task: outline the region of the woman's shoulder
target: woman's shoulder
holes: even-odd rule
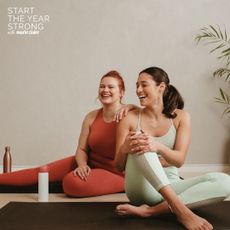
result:
[[[85,122],[89,124],[90,125],[91,125],[97,116],[98,112],[102,109],[98,109],[91,111],[87,114],[86,115],[84,121]]]
[[[190,124],[190,118],[191,120],[189,112],[188,112],[185,110],[177,109],[174,111],[176,115],[176,117],[175,117],[173,122],[174,122],[175,127],[178,127],[181,122],[189,122]]]
[[[136,109],[129,111],[126,117],[129,119],[134,118],[138,116],[139,116],[139,114],[141,110],[141,108],[136,108]]]
[[[131,130],[132,129],[134,129],[131,127],[136,127],[136,125],[139,113],[140,113],[140,109],[135,109],[133,110],[128,112],[128,114],[124,117],[122,119],[119,123],[120,123],[119,126],[129,126]]]
[[[181,117],[187,117],[191,115],[185,110],[180,109],[176,109],[174,112],[176,113],[177,117],[183,118]]]

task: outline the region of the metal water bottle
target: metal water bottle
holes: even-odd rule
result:
[[[11,172],[12,166],[12,159],[10,151],[10,147],[8,146],[6,146],[5,149],[5,153],[3,159],[3,173],[7,173]]]
[[[38,202],[48,202],[49,198],[49,176],[48,167],[46,166],[41,166],[38,173]]]

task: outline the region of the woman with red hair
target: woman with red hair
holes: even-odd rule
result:
[[[75,156],[71,156],[51,163],[47,164],[49,172],[49,182],[63,182],[63,189],[66,194],[73,197],[81,197],[102,195],[124,191],[124,178],[123,174],[116,170],[114,163],[116,135],[116,125],[121,116],[134,106],[124,106],[121,101],[125,91],[124,81],[120,74],[116,71],[110,71],[101,77],[98,93],[98,97],[102,105],[99,109],[89,112],[86,116],[83,122],[81,131]],[[0,175],[0,185],[22,186],[35,185],[38,181],[38,173],[40,167],[36,167],[3,174]],[[122,111],[119,115],[118,111]]]

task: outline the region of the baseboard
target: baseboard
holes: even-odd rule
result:
[[[225,173],[230,174],[230,164],[184,164],[179,170],[180,175],[193,176],[200,175],[211,172],[221,172]]]
[[[230,172],[230,164],[184,164],[179,170],[183,172],[204,172],[202,173],[209,172]]]
[[[197,175],[206,173],[211,172],[220,172],[229,173],[230,175],[230,164],[184,164],[179,170],[179,171],[181,175],[186,174],[192,174]],[[28,165],[26,166],[19,166],[15,165],[12,167],[12,171],[15,171],[23,169],[32,168],[37,166]],[[3,168],[4,167],[0,166],[0,172],[3,172]]]
[[[37,167],[38,166],[28,165],[23,165],[25,166],[21,165],[19,166],[15,165],[13,166],[12,167],[12,172],[25,169]],[[0,166],[0,172],[3,172],[3,166]]]

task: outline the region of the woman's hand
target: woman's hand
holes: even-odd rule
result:
[[[138,154],[138,155],[142,154],[146,152],[158,152],[160,147],[161,143],[156,141],[154,138],[143,131],[142,132],[142,133],[135,135],[132,136],[131,139],[130,143],[131,147],[131,152],[134,153]]]
[[[73,172],[74,176],[79,176],[81,179],[86,181],[88,176],[89,176],[89,174],[91,170],[91,168],[87,165],[80,165],[82,166],[78,166]]]
[[[138,106],[132,104],[128,104],[128,105],[121,106],[123,107],[117,111],[114,116],[113,121],[119,122],[121,120],[125,117],[126,117],[129,111],[139,108],[140,107],[136,107]]]
[[[133,138],[136,134],[137,133],[133,131],[129,131],[128,135],[127,135],[123,144],[121,148],[121,152],[125,154],[131,153],[132,151],[132,144],[131,144],[133,140]]]

